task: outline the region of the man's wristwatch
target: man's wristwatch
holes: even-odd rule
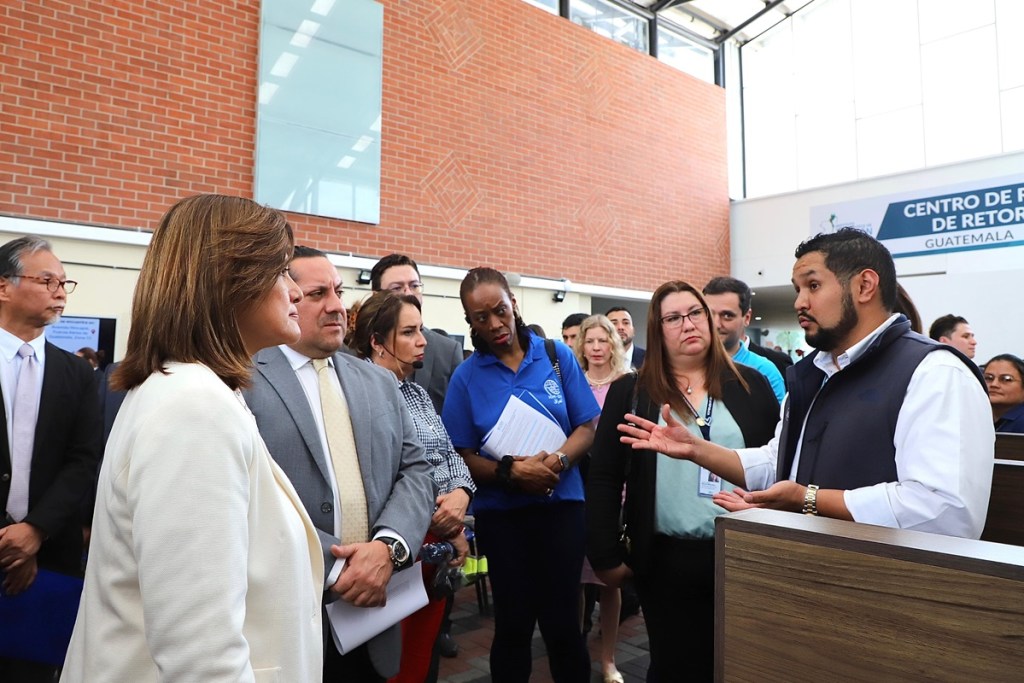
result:
[[[553,454],[557,456],[562,468],[562,472],[568,471],[572,465],[567,455],[561,451],[557,451]]]
[[[402,542],[395,538],[386,536],[381,536],[372,540],[383,542],[388,547],[390,560],[395,571],[403,569],[410,565],[410,553],[408,549]]]
[[[816,496],[820,486],[812,484],[807,487],[805,494],[802,512],[805,514],[812,515],[818,515]]]

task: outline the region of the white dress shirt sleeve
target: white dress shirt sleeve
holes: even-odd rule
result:
[[[950,352],[941,350],[929,353],[913,374],[897,422],[894,438],[896,457],[897,481],[846,491],[844,495],[845,504],[856,522],[972,538],[980,537],[986,517],[993,470],[995,437],[990,406],[985,392],[978,380],[963,363]],[[872,419],[869,414],[856,419]]]

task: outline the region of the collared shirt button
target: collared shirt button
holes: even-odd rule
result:
[[[3,482],[7,482],[10,480],[11,476],[10,474],[5,472],[0,478]]]
[[[321,512],[325,514],[330,514],[333,510],[333,505],[328,502],[324,502],[321,506]]]

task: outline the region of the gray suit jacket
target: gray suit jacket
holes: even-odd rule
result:
[[[371,534],[382,527],[391,528],[401,535],[415,555],[422,542],[430,522],[437,490],[423,449],[416,436],[412,420],[394,377],[383,369],[339,352],[334,357],[334,365],[348,403],[364,483]],[[330,486],[329,466],[306,395],[285,356],[277,347],[256,354],[252,388],[245,392],[246,401],[255,416],[261,434],[272,456],[289,477],[320,535],[326,572],[332,567],[335,559],[329,552],[330,545],[340,543],[334,535],[334,494]],[[390,677],[398,673],[400,653],[400,628],[396,625],[368,642],[370,659],[380,675]]]
[[[463,348],[455,341],[424,327],[423,333],[427,343],[424,353],[423,368],[414,372],[412,380],[427,390],[436,411],[440,415],[442,411],[445,396],[450,378],[455,369],[463,361]]]

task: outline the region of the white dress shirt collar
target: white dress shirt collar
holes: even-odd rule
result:
[[[46,341],[44,334],[41,334],[31,341],[27,342],[9,332],[6,329],[0,328],[0,358],[7,363],[11,362],[23,344],[28,343],[35,351],[37,361],[42,362],[44,358],[45,345]]]
[[[820,352],[814,356],[813,363],[829,377],[843,369],[863,355],[872,342],[894,323],[900,314],[893,314],[864,338],[852,346],[839,356],[834,358],[832,353]]]

